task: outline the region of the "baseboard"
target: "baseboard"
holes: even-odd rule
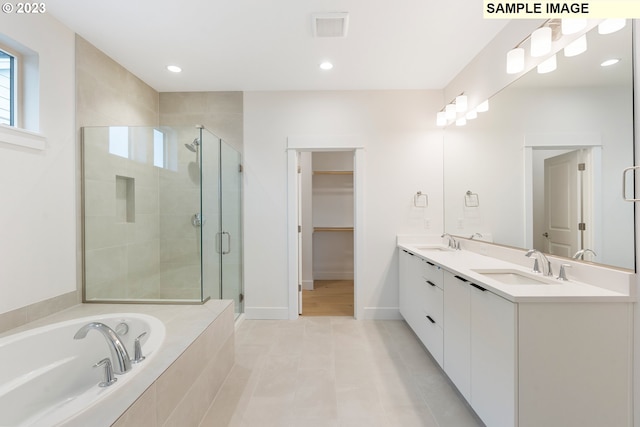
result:
[[[303,280],[302,282],[302,286],[303,290],[312,290],[314,289],[314,285],[313,280]]]
[[[289,319],[289,311],[288,307],[245,307],[245,311],[244,313],[245,319],[252,320],[285,320]]]
[[[400,312],[398,307],[365,307],[363,310],[363,316],[362,320],[402,320],[403,318]]]

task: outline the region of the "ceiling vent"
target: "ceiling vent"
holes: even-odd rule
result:
[[[348,12],[336,12],[334,13],[317,13],[312,15],[312,25],[314,37],[346,37],[348,28]]]

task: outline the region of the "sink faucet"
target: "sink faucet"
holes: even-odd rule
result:
[[[546,276],[553,276],[553,274],[550,261],[547,258],[543,253],[535,249],[532,249],[526,252],[525,256],[530,257],[536,255],[537,257],[534,262],[533,271],[536,273],[542,273]],[[542,271],[540,271],[539,264],[539,260],[542,265]]]
[[[92,322],[85,325],[78,330],[74,336],[74,339],[81,339],[85,338],[88,332],[93,329],[98,331],[103,335],[107,342],[110,350],[113,363],[113,371],[117,374],[124,374],[132,369],[130,358],[126,349],[115,331],[105,324],[98,322]]]
[[[597,256],[597,255],[593,250],[589,249],[582,249],[578,251],[573,255],[573,259],[577,259],[584,260],[584,256],[586,253],[590,253],[594,255],[592,256]]]
[[[454,238],[454,237],[449,234],[449,233],[445,233],[441,235],[441,238],[448,238],[448,247],[451,248],[458,250],[460,249],[459,244]]]

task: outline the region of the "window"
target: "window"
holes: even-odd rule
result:
[[[5,51],[0,50],[0,124],[15,126],[15,76],[16,58]]]

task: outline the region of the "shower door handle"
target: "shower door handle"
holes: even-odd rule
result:
[[[227,250],[222,249],[222,252],[223,255],[228,254],[231,252],[231,238],[230,233],[224,231],[220,234],[225,235],[226,235],[227,239]],[[220,247],[222,248],[222,246]]]

